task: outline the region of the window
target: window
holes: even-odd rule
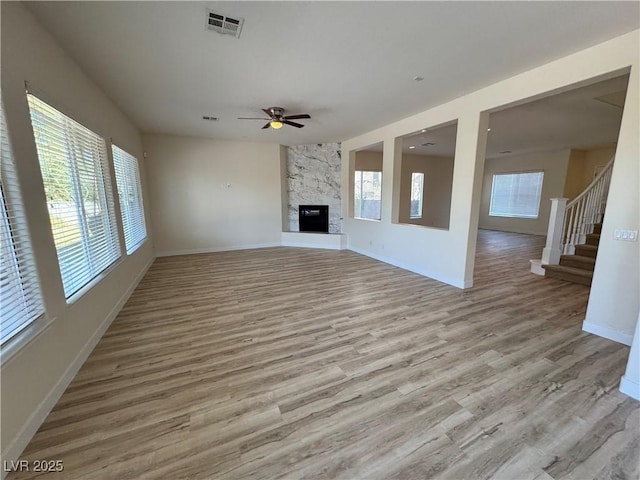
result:
[[[382,172],[376,171],[363,171],[355,170],[354,217],[366,219],[381,220],[381,184]]]
[[[494,174],[492,188],[489,215],[493,216],[519,218],[528,218],[533,219],[538,217],[544,172],[528,172],[525,173]]]
[[[147,236],[141,185],[138,162],[136,158],[114,145],[112,147],[114,167],[121,212],[125,242],[127,254],[131,254],[143,243]]]
[[[410,219],[417,219],[422,218],[423,204],[424,173],[413,172],[411,180],[411,192],[410,215]]]
[[[106,145],[104,139],[29,93],[28,100],[54,240],[66,299],[70,297],[115,262],[120,257],[120,248],[114,212],[114,205],[108,170]]]
[[[0,224],[0,344],[4,347],[7,342],[30,325],[44,313],[37,273],[22,206],[18,194],[18,183],[14,173],[14,162],[8,136],[3,110],[0,106],[1,138]]]

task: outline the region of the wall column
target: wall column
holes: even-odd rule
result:
[[[450,228],[457,251],[463,256],[458,277],[464,280],[464,289],[473,286],[473,276],[482,186],[489,117],[489,112],[474,112],[460,116],[458,120],[453,178],[453,185],[450,224]]]
[[[621,379],[620,388],[621,392],[637,400],[640,400],[640,312],[639,312],[627,365],[626,371],[624,375]]]
[[[638,211],[640,200],[640,138],[638,134],[640,127],[640,86],[638,68],[631,69],[611,180],[586,316],[582,330],[628,345],[632,343],[634,328],[640,308],[640,250],[637,242],[621,241],[614,238],[615,229],[638,230],[640,225]]]

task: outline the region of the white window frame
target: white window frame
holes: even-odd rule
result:
[[[538,219],[539,215],[541,200],[541,196],[544,180],[544,171],[538,170],[536,171],[506,172],[497,172],[493,174],[489,211],[489,216],[494,217],[529,219]],[[519,213],[515,211],[519,197],[524,194],[518,190],[518,186],[513,186],[510,199],[508,206],[500,205],[495,205],[497,183],[498,177],[504,177],[508,176],[513,177],[520,176],[535,175],[539,177],[539,181],[536,186],[536,190],[534,194],[535,202],[535,214]]]
[[[121,258],[120,243],[105,139],[32,93],[27,96],[45,191],[53,187],[43,173],[49,168],[48,161],[56,156],[65,158],[67,165],[56,173],[68,187],[72,200],[65,202],[66,214],[71,217],[79,238],[75,243],[75,252],[64,246],[55,245],[67,303],[73,303],[106,276]],[[54,215],[50,213],[52,234],[56,237],[56,230],[62,237],[71,235],[69,226],[58,227],[58,218],[54,223]],[[92,186],[95,199],[87,202],[83,192],[88,183]],[[97,209],[100,216],[90,219],[87,207]],[[102,230],[99,234],[92,232],[91,223]],[[47,199],[48,208],[59,200]]]
[[[112,143],[112,155],[121,215],[126,251],[127,255],[134,253],[148,238],[147,232],[142,188],[141,184],[139,163],[138,159],[116,145]]]
[[[19,184],[15,170],[15,164],[4,115],[4,108],[0,105],[1,140],[2,158],[0,185],[0,253],[2,257],[0,263],[0,309],[3,330],[7,321],[12,327],[0,336],[1,362],[5,362],[47,326],[46,317],[38,272],[33,252]],[[8,306],[8,311],[1,311]]]
[[[354,219],[364,220],[381,221],[382,179],[382,172],[375,170],[355,170],[354,175],[354,193],[353,197],[354,203]],[[380,199],[380,206],[377,217],[369,217],[363,216],[362,206],[363,206],[362,199],[363,201],[362,195],[364,183],[364,173],[379,174],[380,176],[380,189],[379,193]],[[359,191],[360,195],[360,207],[359,212],[356,206],[356,197]],[[358,177],[360,177],[359,188],[358,187]]]
[[[412,172],[411,179],[411,186],[409,210],[410,219],[421,219],[423,216],[424,187],[424,180],[425,174],[422,172]],[[418,200],[418,214],[413,214],[411,210],[414,200]],[[419,179],[419,194],[414,190],[416,178]],[[417,193],[417,198],[414,199],[414,194]]]

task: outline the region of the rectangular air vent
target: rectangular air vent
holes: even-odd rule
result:
[[[244,19],[239,17],[233,18],[213,11],[207,8],[207,21],[206,28],[225,35],[231,35],[237,38],[239,38],[244,21]]]

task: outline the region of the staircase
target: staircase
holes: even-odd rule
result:
[[[584,244],[579,244],[574,246],[574,254],[561,254],[558,265],[542,265],[545,271],[545,276],[561,280],[582,284],[589,286],[591,285],[602,225],[602,223],[597,223],[593,225],[593,233],[585,235],[586,239]]]
[[[543,251],[542,260],[532,260],[531,272],[553,278],[586,285],[591,285],[600,238],[614,159],[612,158],[586,189],[572,201],[568,203],[566,198],[557,198],[551,199],[552,203],[546,245]]]

